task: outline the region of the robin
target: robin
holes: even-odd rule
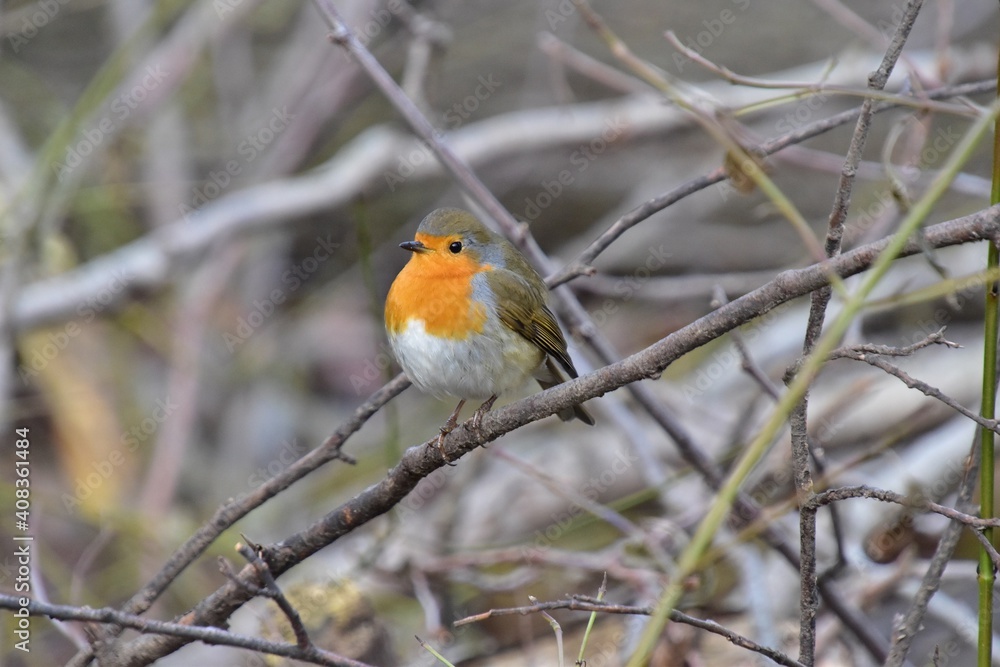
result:
[[[528,377],[534,377],[544,390],[565,380],[553,360],[572,378],[579,376],[567,352],[567,343],[547,304],[547,288],[538,273],[509,241],[492,231],[468,211],[445,207],[429,213],[417,228],[415,239],[399,245],[413,254],[390,287],[385,305],[385,323],[392,351],[414,386],[438,397],[451,396],[461,400],[441,430],[437,443],[440,449],[444,436],[456,428],[458,416],[467,399],[486,399],[472,418],[477,429],[484,414],[490,410],[498,396],[520,387]],[[579,405],[558,412],[563,421],[578,419],[589,425],[595,424],[591,415]]]

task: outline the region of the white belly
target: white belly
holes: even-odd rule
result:
[[[450,396],[462,399],[484,399],[509,392],[520,387],[542,363],[544,355],[538,348],[500,323],[487,321],[484,332],[464,340],[452,340],[435,337],[426,333],[423,320],[409,320],[403,332],[389,336],[390,343],[397,359],[411,381],[419,388],[438,397]]]

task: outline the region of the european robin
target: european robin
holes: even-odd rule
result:
[[[419,388],[438,397],[449,396],[461,399],[437,438],[439,448],[445,435],[455,428],[460,411],[468,399],[486,399],[472,418],[476,428],[499,395],[518,388],[531,376],[545,389],[565,381],[553,360],[573,379],[578,376],[567,351],[567,343],[547,303],[547,288],[538,273],[509,241],[492,231],[468,211],[443,207],[428,214],[418,227],[414,240],[399,244],[413,255],[390,286],[385,307],[385,323],[392,351],[410,380]],[[593,417],[578,404],[557,413],[565,422],[575,418],[593,426]]]

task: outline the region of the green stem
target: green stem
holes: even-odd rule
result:
[[[984,321],[984,350],[981,416],[991,419],[995,417],[997,378],[997,348],[1000,305],[1000,284],[995,281],[989,284],[986,293]],[[978,566],[979,604],[978,666],[989,667],[992,663],[993,602],[994,566],[990,555],[985,548],[981,548]],[[980,428],[981,459],[980,472],[980,511],[983,518],[995,517],[994,490],[994,452],[995,438],[993,432]],[[994,124],[991,205],[1000,202],[1000,118]],[[992,239],[988,247],[987,270],[995,269],[1000,263],[1000,252],[997,247],[997,239]],[[986,528],[983,532],[987,540],[993,543],[993,528]],[[1000,59],[998,59],[997,77],[1000,84]]]

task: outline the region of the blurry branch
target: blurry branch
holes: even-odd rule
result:
[[[663,571],[669,574],[673,570],[671,558],[656,539],[651,539],[648,533],[622,514],[607,506],[589,498],[583,493],[569,487],[538,467],[501,449],[493,450],[493,455],[542,485],[552,493],[587,512],[607,524],[615,528],[645,548]]]
[[[843,166],[844,156],[823,150],[804,146],[795,146],[777,155],[776,161],[795,166],[803,166],[813,171],[822,171],[832,173],[839,173]],[[990,181],[982,176],[962,171],[956,177],[951,186],[953,192],[981,198],[989,197]],[[885,178],[886,165],[882,162],[868,161],[863,160],[858,165],[856,177],[868,180],[880,180]],[[921,169],[919,174],[914,176],[912,183],[917,187],[925,187],[939,172],[935,169]]]
[[[217,307],[233,273],[244,255],[244,247],[232,244],[215,248],[212,256],[215,261],[201,263],[180,290],[172,316],[170,366],[167,376],[167,396],[176,397],[177,405],[175,413],[159,430],[146,471],[139,502],[143,517],[164,517],[174,498],[180,480],[188,445],[195,440],[194,433],[202,393],[201,379],[206,364],[202,363],[209,319]]]
[[[769,89],[798,89],[794,95],[796,99],[823,94],[850,96],[892,103],[904,107],[910,106],[926,111],[974,117],[976,112],[971,106],[961,104],[939,103],[922,97],[887,93],[881,90],[868,90],[836,85],[826,85],[822,78],[817,81],[788,81],[745,76],[737,74],[725,67],[712,62],[696,51],[684,45],[673,31],[668,30],[664,35],[670,43],[688,58],[733,84]],[[831,69],[834,64],[831,60]]]
[[[460,619],[453,624],[457,627],[483,621],[494,617],[510,615],[526,615],[532,613],[543,613],[548,610],[562,609],[576,611],[605,613],[612,614],[650,616],[655,608],[613,604],[591,599],[583,599],[574,597],[567,600],[544,602],[536,602],[529,606],[492,609],[486,612]],[[693,617],[673,609],[669,615],[672,621],[689,625],[723,637],[735,645],[766,656],[778,664],[788,667],[803,667],[802,664],[779,651],[759,644],[713,621]]]
[[[113,294],[110,306],[129,297],[129,292],[161,288],[184,266],[200,257],[214,244],[232,235],[259,231],[320,210],[343,206],[372,187],[399,187],[387,178],[397,177],[401,156],[427,153],[422,142],[383,125],[365,130],[321,167],[301,176],[276,180],[221,196],[190,215],[190,220],[182,218],[66,273],[22,287],[11,310],[11,328],[19,332],[76,317],[79,306],[102,295],[108,299],[107,286],[119,277],[129,288]],[[464,161],[476,164],[546,147],[587,141],[603,131],[609,118],[618,119],[633,137],[680,128],[686,122],[675,113],[665,112],[660,102],[641,97],[573,106],[571,114],[565,107],[516,112],[470,125],[445,136]],[[422,160],[406,179],[408,186],[443,173],[434,160]]]
[[[706,302],[712,298],[716,287],[720,287],[728,294],[742,295],[767,283],[774,277],[776,270],[738,271],[716,274],[690,274],[655,276],[642,280],[641,288],[634,291],[631,298],[663,304],[675,303],[686,300],[695,300]],[[576,291],[601,296],[621,297],[623,281],[631,280],[630,276],[597,273],[586,280],[576,281],[573,286]]]
[[[149,619],[112,608],[96,608],[49,604],[29,599],[27,608],[30,615],[69,621],[78,621],[132,628],[144,633],[181,637],[188,641],[200,641],[206,644],[236,647],[329,667],[371,667],[364,663],[317,648],[311,645],[305,647],[233,633],[216,627],[195,626],[181,622],[167,622]],[[15,610],[22,608],[18,597],[0,593],[0,608]]]
[[[262,555],[273,576],[278,576],[334,541],[392,509],[425,478],[444,465],[517,428],[553,414],[565,408],[641,380],[659,376],[668,365],[690,351],[792,299],[797,298],[826,285],[829,269],[844,277],[858,274],[873,264],[892,240],[884,239],[843,254],[829,261],[826,267],[818,265],[784,272],[766,285],[723,306],[643,350],[609,366],[528,397],[486,415],[478,431],[463,425],[444,438],[443,452],[427,443],[409,448],[395,467],[382,479],[301,532],[262,549]],[[924,244],[906,243],[900,257],[923,253],[922,245],[938,247],[983,240],[1000,234],[1000,204],[966,217],[926,227]],[[239,574],[239,584],[231,580],[184,615],[185,621],[197,625],[218,625],[251,597],[247,590],[263,585],[254,567],[246,566]],[[182,637],[140,637],[117,649],[118,665],[140,667],[177,649],[189,641]],[[161,574],[154,589],[158,591],[184,568],[170,567],[170,579]]]
[[[835,20],[843,26],[849,29],[852,33],[865,39],[875,48],[884,48],[887,38],[883,33],[847,6],[840,0],[812,0],[814,4],[825,11]]]
[[[586,552],[561,549],[553,546],[547,546],[543,549],[520,546],[505,547],[465,553],[455,552],[422,560],[417,566],[424,574],[443,575],[455,582],[473,584],[479,591],[508,591],[523,585],[523,581],[533,581],[544,575],[521,574],[518,570],[532,569],[541,572],[540,566],[562,570],[567,568],[599,574],[603,573],[639,589],[648,582],[648,576],[626,561],[626,551],[631,545],[631,541],[623,538],[600,550]],[[490,574],[476,575],[468,573],[470,568],[489,569]],[[500,568],[505,574],[493,575],[497,565],[514,566],[514,571],[508,567]]]
[[[618,70],[580,51],[558,38],[550,32],[544,31],[539,34],[537,41],[539,49],[550,57],[580,74],[613,90],[628,94],[655,93],[655,89],[642,81],[624,74]]]
[[[665,193],[652,198],[622,216],[589,245],[578,257],[546,280],[550,287],[558,286],[578,276],[593,274],[592,262],[627,230],[680,200],[698,191],[725,180],[727,176],[724,168],[720,167],[707,174],[680,185]],[[797,144],[857,119],[863,107],[856,107],[809,124],[793,132],[766,141],[755,147],[763,156],[771,155],[791,145]],[[996,84],[994,80],[989,79],[973,83],[937,89],[926,93],[927,98],[936,99],[994,91]],[[899,107],[895,104],[881,103],[874,106],[873,113],[878,113]]]

